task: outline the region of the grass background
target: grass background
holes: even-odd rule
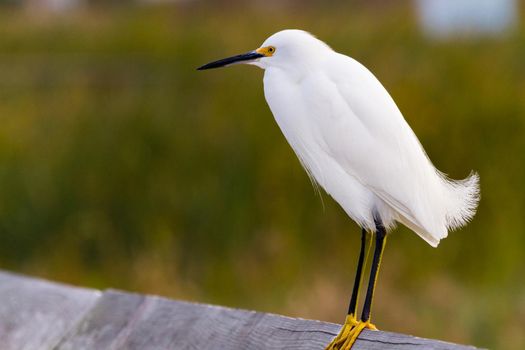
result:
[[[326,194],[321,201],[277,127],[262,95],[262,72],[250,66],[200,73],[194,69],[205,62],[258,47],[269,34],[284,28],[301,28],[312,32],[336,49],[361,61],[375,73],[391,93],[438,168],[456,178],[465,177],[472,168],[481,175],[482,200],[475,221],[443,241],[436,250],[402,227],[389,239],[375,301],[374,320],[381,329],[509,350],[525,348],[525,229],[525,26],[521,24],[501,37],[433,41],[423,35],[410,3],[355,2],[326,4],[308,2],[300,6],[289,3],[196,2],[162,6],[98,6],[62,15],[46,14],[5,5],[0,10],[0,268],[95,288],[114,288],[342,323],[351,287],[359,245],[359,229]]]

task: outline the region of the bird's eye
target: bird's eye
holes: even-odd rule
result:
[[[269,46],[271,47],[268,47],[268,52],[270,53],[274,53],[275,52],[275,48],[273,46]]]

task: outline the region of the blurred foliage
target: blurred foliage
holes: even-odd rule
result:
[[[255,48],[270,34],[280,29],[297,27],[311,31],[339,51],[353,56],[374,71],[391,93],[438,168],[459,179],[475,168],[481,175],[482,200],[477,216],[469,226],[454,233],[435,250],[402,227],[389,240],[374,309],[375,322],[384,329],[508,350],[525,348],[525,283],[522,275],[525,268],[525,29],[523,25],[502,37],[432,41],[421,34],[411,7],[376,2],[322,6],[309,1],[308,6],[251,3],[222,6],[203,3],[86,9],[64,15],[40,14],[7,7],[0,10],[0,268],[97,288],[112,287],[218,304],[342,322],[351,287],[359,243],[359,229],[326,194],[319,198],[272,118],[263,98],[262,72],[250,66],[198,73],[194,68],[211,60]]]

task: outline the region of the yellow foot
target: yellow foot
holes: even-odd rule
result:
[[[361,332],[364,329],[378,330],[370,321],[365,322],[359,321],[352,315],[348,315],[342,328],[340,332],[324,350],[350,350]]]

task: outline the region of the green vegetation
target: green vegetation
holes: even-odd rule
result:
[[[58,17],[0,8],[0,268],[97,288],[112,287],[185,299],[342,322],[353,279],[360,237],[358,228],[326,194],[321,202],[275,123],[263,99],[261,71],[251,67],[197,73],[196,67],[213,59],[255,48],[270,34],[282,28],[297,27],[310,30],[338,50],[358,59],[373,70],[391,93],[438,168],[457,178],[465,177],[472,168],[480,173],[482,198],[478,214],[468,227],[450,235],[436,250],[402,227],[389,239],[375,303],[375,322],[383,329],[507,350],[525,348],[525,295],[525,29],[523,25],[505,37],[435,42],[423,37],[409,8],[340,5],[330,9],[315,7],[208,7],[188,6],[97,9]]]

